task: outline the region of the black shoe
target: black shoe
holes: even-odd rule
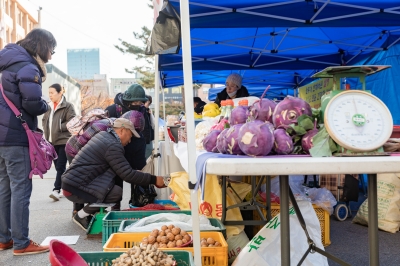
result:
[[[73,222],[80,226],[82,229],[86,231],[88,227],[89,223],[87,217],[81,218],[79,217],[78,213],[76,213],[73,218]]]
[[[113,206],[111,207],[111,211],[120,211],[120,205],[121,207],[120,202],[117,203]]]

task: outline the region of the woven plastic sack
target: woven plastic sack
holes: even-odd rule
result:
[[[377,174],[377,181],[378,189],[377,187],[378,209],[378,228],[385,231],[393,233],[399,232],[400,224],[400,173],[389,173],[385,174]],[[360,207],[355,217],[352,222],[357,223],[368,226],[368,200],[365,200]]]

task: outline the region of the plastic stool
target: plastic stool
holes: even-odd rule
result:
[[[101,235],[102,233],[102,221],[104,217],[106,214],[105,209],[109,207],[112,207],[116,204],[114,203],[93,203],[88,206],[93,207],[99,207],[100,209],[100,211],[94,215],[88,226],[87,230],[87,234],[90,235]]]

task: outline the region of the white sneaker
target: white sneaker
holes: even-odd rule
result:
[[[53,190],[51,194],[48,196],[51,198],[55,201],[59,201],[60,195],[60,193],[58,191],[54,190]]]
[[[59,197],[60,198],[62,198],[64,196],[62,190],[60,188]]]

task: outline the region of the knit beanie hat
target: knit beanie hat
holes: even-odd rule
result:
[[[142,113],[138,111],[133,110],[125,113],[120,117],[123,118],[130,120],[134,126],[135,130],[138,132],[140,132],[144,130],[145,125],[145,121],[144,117]]]
[[[131,102],[136,101],[146,102],[147,100],[147,98],[145,96],[145,91],[142,86],[141,86],[138,84],[133,84],[124,92],[123,96],[123,100]]]
[[[226,82],[226,83],[229,82],[234,84],[240,89],[242,85],[242,78],[239,74],[235,73],[231,74],[227,77]]]

